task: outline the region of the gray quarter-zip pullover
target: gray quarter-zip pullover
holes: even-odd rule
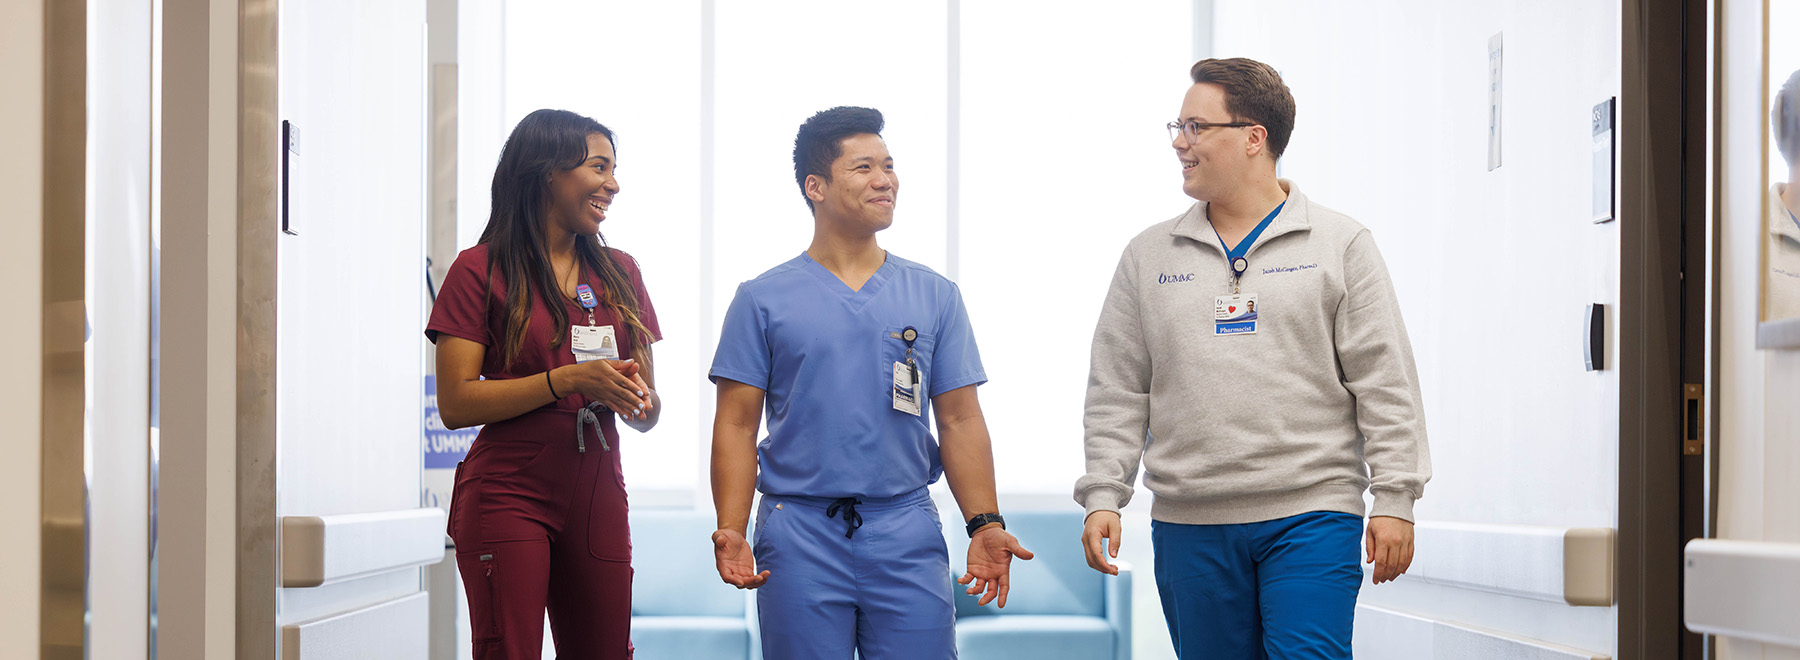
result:
[[[1135,236],[1120,259],[1094,334],[1085,417],[1086,474],[1076,482],[1075,498],[1088,511],[1117,510],[1131,500],[1140,460],[1154,498],[1151,513],[1155,520],[1187,524],[1233,524],[1266,521],[1319,510],[1364,515],[1363,491],[1374,492],[1373,515],[1413,520],[1412,507],[1430,476],[1429,454],[1416,366],[1388,272],[1368,230],[1347,216],[1311,202],[1291,181],[1280,181],[1290,197],[1247,253],[1248,267],[1238,288],[1256,296],[1257,329],[1254,334],[1215,335],[1214,298],[1230,293],[1230,266],[1202,203]]]

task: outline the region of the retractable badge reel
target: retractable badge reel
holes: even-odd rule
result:
[[[894,409],[916,416],[922,415],[922,405],[923,393],[915,358],[914,344],[918,337],[915,327],[908,326],[898,333],[891,334],[905,343],[906,351],[903,362],[893,363],[892,385]]]
[[[620,357],[613,325],[597,326],[594,311],[598,304],[596,295],[587,284],[579,284],[577,288],[577,301],[587,311],[587,326],[571,325],[571,348],[578,363],[599,359],[615,360]]]

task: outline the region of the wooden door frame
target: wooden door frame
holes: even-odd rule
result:
[[[1618,319],[1620,388],[1617,591],[1618,629],[1616,658],[1699,660],[1703,638],[1686,631],[1682,623],[1682,548],[1688,538],[1705,535],[1704,454],[1683,454],[1683,384],[1708,384],[1705,376],[1708,264],[1706,249],[1709,135],[1708,109],[1714,97],[1708,74],[1714,61],[1710,46],[1712,12],[1709,0],[1626,0],[1622,5],[1622,41],[1620,119],[1620,294]]]

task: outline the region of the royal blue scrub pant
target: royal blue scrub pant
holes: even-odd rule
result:
[[[1350,660],[1355,601],[1363,579],[1359,563],[1363,519],[1349,514],[1317,512],[1264,522],[1232,525],[1190,525],[1153,521],[1154,571],[1167,624],[1178,657],[1184,660]]]
[[[768,582],[758,589],[758,607],[764,658],[787,660],[850,660],[854,649],[865,660],[955,659],[954,616],[947,550],[938,512],[925,488],[898,497],[860,500],[857,504],[822,498],[764,495],[758,510],[753,550],[759,570],[769,570]]]

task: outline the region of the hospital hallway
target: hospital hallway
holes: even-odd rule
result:
[[[495,575],[536,569],[452,539],[458,517],[507,509],[468,489],[474,446],[513,462],[506,479],[569,467],[576,511],[630,502],[613,527],[574,527],[584,555],[629,578],[633,660],[762,659],[773,620],[715,564],[717,433],[727,390],[711,380],[749,281],[806,251],[834,180],[805,172],[794,131],[814,113],[839,106],[875,108],[885,117],[884,260],[942,275],[982,348],[974,359],[1004,528],[1037,557],[1012,562],[1008,606],[983,606],[946,578],[962,660],[1177,660],[1160,572],[1177,563],[1154,552],[1178,501],[1150,493],[1180,480],[1156,467],[1225,454],[1274,461],[1237,441],[1182,455],[1168,437],[1207,429],[1137,427],[1113,575],[1094,569],[1081,541],[1092,504],[1070,494],[1094,468],[1091,390],[1116,277],[1159,295],[1205,289],[1191,312],[1219,324],[1245,281],[1251,346],[1301,350],[1271,325],[1326,309],[1319,371],[1354,394],[1357,363],[1409,368],[1429,445],[1409,529],[1416,554],[1397,581],[1378,581],[1361,542],[1351,650],[1368,660],[1800,660],[1800,214],[1800,43],[1800,0],[923,0],[882,4],[795,0],[10,0],[0,3],[0,274],[0,307],[20,314],[0,334],[25,362],[0,392],[5,441],[0,506],[0,660],[464,660],[539,631],[502,620]],[[521,371],[551,395],[481,426],[451,407],[460,389],[512,368],[519,338],[534,326],[566,360],[621,359],[610,324],[602,341],[587,283],[564,311],[507,316],[509,344],[427,339],[426,326],[500,296],[516,270],[451,269],[461,255],[500,251],[509,135],[542,108],[604,123],[585,156],[552,172],[546,191],[604,161],[588,198],[610,265],[640,289],[595,288],[622,341],[661,341],[620,376],[650,372],[660,416],[646,432],[605,406],[566,402],[549,367]],[[1210,57],[1265,62],[1291,97],[1289,124],[1273,150],[1279,190],[1261,228],[1303,198],[1356,221],[1378,245],[1409,352],[1350,355],[1348,318],[1367,300],[1306,293],[1309,309],[1281,308],[1274,283],[1309,279],[1350,290],[1344,257],[1237,262],[1193,183],[1229,151],[1181,151],[1271,132],[1267,122],[1182,115]],[[1293,407],[1313,386],[1245,357],[1243,370],[1147,377],[1131,405],[1147,413],[1200,386],[1276,392],[1245,411],[1183,400],[1197,419],[1260,419],[1287,450],[1311,429]],[[900,322],[866,333],[883,412],[927,425],[916,357],[947,353],[956,337]],[[932,445],[930,496],[905,511],[937,511],[952,578],[965,574],[974,529]],[[1200,242],[1232,272],[1138,266],[1132,245],[1184,245],[1146,229],[1180,217],[1202,218]],[[538,405],[575,420],[577,440],[550,452],[499,435]],[[1383,419],[1346,420],[1362,488],[1381,481]],[[1226,334],[1149,314],[1132,331],[1199,342]],[[862,502],[829,524],[878,535],[881,506]],[[828,318],[756,319],[827,334]],[[742,536],[756,543],[777,505],[772,498]],[[763,385],[771,425],[793,402]],[[813,354],[807,373],[852,368]],[[565,284],[561,270],[513,290]],[[1284,468],[1317,467],[1303,454],[1282,454]],[[768,476],[769,424],[756,432]],[[559,657],[547,623],[542,658]]]

